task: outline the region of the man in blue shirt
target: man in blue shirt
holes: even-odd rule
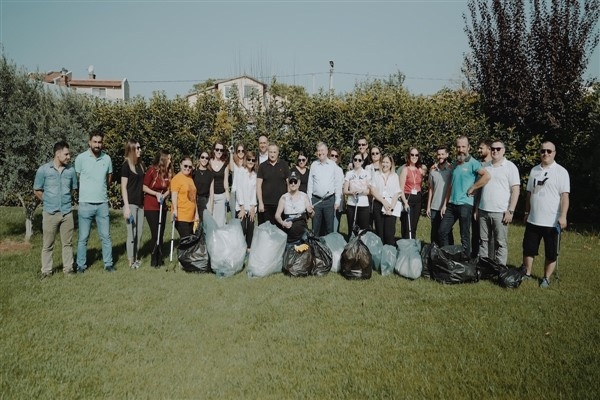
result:
[[[63,273],[67,275],[73,274],[73,258],[72,239],[74,228],[74,223],[72,211],[72,192],[77,189],[77,179],[75,171],[69,163],[70,159],[70,152],[68,143],[63,140],[56,143],[53,149],[54,155],[53,160],[39,167],[36,173],[33,188],[36,197],[43,202],[43,244],[41,253],[42,273],[41,280],[50,277],[53,272],[52,254],[57,231],[60,231],[62,250]]]
[[[439,229],[439,239],[441,247],[449,244],[448,236],[451,232],[454,224],[459,220],[460,233],[463,250],[467,255],[471,255],[471,241],[470,232],[474,201],[473,195],[476,190],[486,185],[490,178],[489,174],[479,161],[473,158],[469,153],[470,148],[467,136],[460,136],[456,142],[456,148],[457,156],[452,169],[452,177],[445,196],[444,202],[440,211],[442,218]]]
[[[111,184],[113,172],[111,158],[102,151],[104,134],[96,132],[92,132],[89,138],[89,150],[78,155],[75,161],[75,169],[79,178],[79,199],[78,222],[79,234],[77,252],[77,270],[81,273],[87,269],[87,245],[90,233],[92,221],[95,219],[102,245],[102,253],[104,268],[107,272],[113,272],[112,246],[109,228],[109,208],[107,191]]]

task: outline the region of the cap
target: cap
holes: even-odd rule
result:
[[[299,179],[298,175],[296,171],[292,171],[289,175],[288,177],[288,181],[293,179],[298,180],[299,180]]]

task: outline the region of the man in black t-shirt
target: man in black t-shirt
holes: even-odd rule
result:
[[[257,180],[256,187],[258,203],[258,221],[259,225],[266,221],[270,221],[273,225],[278,225],[275,219],[275,215],[280,197],[287,191],[287,178],[290,172],[287,162],[279,159],[279,147],[273,143],[268,146],[268,160],[260,165],[257,174]]]

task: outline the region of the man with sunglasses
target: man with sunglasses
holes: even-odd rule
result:
[[[338,182],[343,186],[344,177],[344,173],[343,169],[339,166],[341,155],[337,149],[333,148],[329,149],[328,158],[336,164],[336,171]],[[345,210],[345,199],[343,195],[342,197],[340,207],[335,211],[333,232],[339,232],[339,227],[341,216]],[[340,192],[342,189],[340,186]]]
[[[469,153],[470,148],[467,136],[460,136],[456,142],[456,159],[452,168],[452,177],[440,212],[442,217],[439,230],[439,238],[441,246],[445,246],[449,244],[448,237],[454,224],[459,220],[461,243],[465,254],[471,256],[471,237],[470,230],[473,217],[474,195],[475,191],[486,185],[490,178],[489,174],[479,161],[472,157]]]
[[[540,288],[547,288],[550,284],[550,278],[556,266],[559,235],[557,228],[558,224],[561,230],[567,228],[567,214],[569,206],[570,180],[567,170],[555,162],[556,150],[555,146],[552,142],[546,141],[541,144],[540,155],[541,163],[531,169],[527,186],[527,191],[525,209],[526,227],[523,240],[523,266],[526,272],[526,278],[530,278],[534,257],[538,255],[539,243],[544,239],[545,252],[544,275],[540,282]]]
[[[508,257],[507,239],[508,235],[508,226],[512,221],[520,192],[520,178],[518,169],[515,164],[505,158],[505,147],[502,141],[494,141],[491,145],[491,162],[486,164],[485,167],[491,178],[481,191],[478,209],[479,233],[478,257],[487,257],[502,265],[506,265]]]
[[[258,223],[259,225],[269,220],[272,224],[280,226],[276,220],[275,215],[280,198],[287,190],[287,179],[290,172],[289,165],[284,161],[279,158],[279,147],[275,144],[269,144],[268,149],[268,160],[259,165],[257,176],[256,188],[258,203]]]

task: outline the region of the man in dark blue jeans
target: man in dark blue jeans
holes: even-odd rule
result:
[[[448,236],[457,220],[459,221],[462,249],[467,255],[471,255],[471,242],[470,231],[474,202],[473,193],[478,189],[484,186],[489,181],[490,177],[489,173],[482,167],[481,163],[472,157],[469,153],[470,148],[467,136],[460,136],[456,142],[456,149],[457,155],[452,170],[452,177],[444,202],[440,211],[442,216],[442,220],[440,224],[439,235],[440,245],[445,246],[449,244],[448,240]]]

